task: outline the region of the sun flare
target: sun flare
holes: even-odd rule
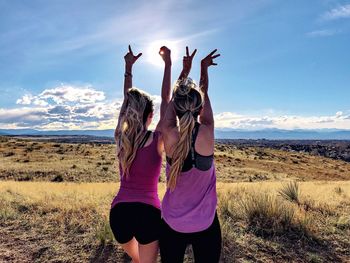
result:
[[[159,51],[162,46],[166,46],[167,47],[171,50],[171,54],[172,62],[178,60],[179,56],[179,41],[159,40],[157,40],[150,43],[147,48],[147,54],[146,52],[147,61],[152,64],[160,67],[164,66],[164,63],[160,55],[159,56]]]

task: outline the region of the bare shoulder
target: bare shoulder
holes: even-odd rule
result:
[[[195,144],[195,148],[198,153],[202,155],[207,156],[213,154],[214,148],[214,129],[210,126],[206,126],[208,125],[201,124],[199,127],[198,135]]]
[[[172,156],[173,151],[176,144],[178,143],[179,139],[179,135],[178,128],[176,127],[172,127],[174,128],[166,129],[162,133],[164,145],[165,151],[167,156]]]

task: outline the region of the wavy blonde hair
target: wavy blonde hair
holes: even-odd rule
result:
[[[177,81],[173,94],[173,102],[176,114],[178,118],[179,122],[179,133],[180,137],[172,156],[172,160],[167,187],[173,190],[175,189],[178,177],[181,171],[184,162],[189,152],[191,147],[192,133],[195,126],[196,121],[203,104],[202,94],[196,89],[196,85],[191,78],[185,78]]]
[[[147,128],[146,125],[147,119],[150,113],[153,112],[153,103],[149,95],[144,92],[140,90],[135,88],[128,89],[126,96],[126,101],[125,110],[120,120],[119,127],[117,133],[116,139],[118,147],[117,155],[123,172],[123,176],[128,176],[131,164],[135,158],[137,151],[144,136],[145,132]]]

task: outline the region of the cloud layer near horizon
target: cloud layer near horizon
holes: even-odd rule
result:
[[[5,108],[0,108],[0,128],[30,128],[48,130],[73,129],[114,129],[122,102],[122,98],[111,100],[107,100],[103,91],[96,90],[92,85],[77,86],[66,84],[62,85],[45,90],[38,94],[26,94],[16,101],[18,107],[9,109]],[[216,128],[223,129],[244,129],[253,130],[269,128],[290,129],[350,129],[350,112],[346,113],[339,111],[331,116],[303,116],[289,115],[257,116],[245,115],[232,112],[227,112],[217,113],[214,115]],[[155,105],[155,115],[153,127],[159,118],[159,113],[160,97],[156,95],[152,95]]]

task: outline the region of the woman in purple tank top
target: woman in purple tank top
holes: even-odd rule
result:
[[[160,130],[170,98],[171,82],[171,65],[170,50],[163,46],[159,52],[165,63],[164,74],[162,86],[162,100],[160,110],[160,121],[153,133],[147,130],[152,120],[153,114],[153,102],[145,92],[132,87],[132,66],[142,54],[134,55],[129,45],[129,51],[125,56],[124,100],[121,108],[115,133],[115,138],[117,145],[117,155],[119,160],[120,182],[120,188],[111,205],[110,216],[110,225],[116,239],[121,245],[124,250],[132,259],[134,263],[143,262],[152,263],[157,261],[161,214],[160,209],[160,202],[157,191],[157,187],[161,169],[163,145],[163,139]]]
[[[163,263],[182,263],[187,245],[192,245],[196,263],[214,263],[219,261],[221,250],[221,232],[216,210],[217,201],[215,168],[213,160],[214,144],[214,123],[213,114],[208,94],[208,67],[216,64],[212,60],[220,55],[215,55],[216,49],[201,61],[200,92],[196,88],[196,84],[188,77],[195,51],[190,56],[187,48],[183,63],[184,68],[175,87],[172,100],[168,106],[162,130],[167,161],[166,173],[167,179],[167,190],[162,202],[162,222],[160,242],[160,251]]]

